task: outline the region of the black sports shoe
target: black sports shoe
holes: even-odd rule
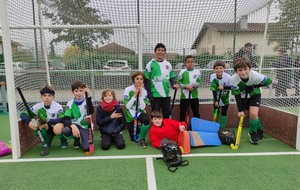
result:
[[[44,147],[42,151],[40,153],[41,156],[45,156],[49,154],[50,153],[50,149],[48,147]]]
[[[142,148],[147,148],[147,144],[145,140],[146,139],[140,139],[138,142],[139,146]]]
[[[75,136],[74,141],[73,148],[79,148],[80,146],[80,138],[76,138]]]
[[[61,143],[60,147],[63,149],[67,148],[68,147],[68,143],[66,138],[62,137],[61,139]]]
[[[259,142],[259,140],[256,132],[251,132],[253,133],[248,133],[248,135],[250,138],[250,142],[253,144],[257,145]]]
[[[257,131],[257,136],[259,140],[262,140],[264,137],[263,131],[259,129]]]

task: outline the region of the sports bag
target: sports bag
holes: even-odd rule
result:
[[[0,141],[0,157],[6,155],[13,153],[12,152],[11,148],[4,142],[2,141]]]

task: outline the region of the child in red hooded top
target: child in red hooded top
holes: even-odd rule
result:
[[[178,143],[178,139],[179,133],[180,131],[184,131],[188,128],[185,122],[181,122],[171,119],[163,119],[163,115],[158,111],[153,111],[151,115],[151,120],[153,124],[150,128],[149,131],[149,135],[150,141],[152,146],[156,148],[160,148],[161,141],[163,138],[167,138],[168,140],[172,140]]]

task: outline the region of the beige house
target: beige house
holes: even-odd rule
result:
[[[20,48],[21,44],[17,42],[11,40],[12,52],[16,52],[19,46]],[[2,36],[0,36],[0,54],[3,54],[3,43]]]
[[[115,54],[115,53],[122,54],[135,54],[135,51],[134,51],[130,49],[120,45],[114,42],[112,43],[110,43],[99,48],[97,49],[104,53],[108,53]]]
[[[193,44],[191,49],[196,49],[197,54],[209,53],[211,55],[224,55],[232,52],[233,48],[233,41],[234,37],[233,33],[234,23],[204,23],[204,24]],[[241,25],[237,23],[236,34],[236,41],[235,52],[236,52],[248,42],[252,43],[254,47],[253,50],[253,55],[257,55],[261,54],[262,49],[263,45],[263,38],[265,26],[265,23],[249,23],[241,27]],[[273,43],[269,46],[266,44],[264,48],[264,55],[276,55],[273,49],[275,45]]]

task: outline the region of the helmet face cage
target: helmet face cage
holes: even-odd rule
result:
[[[162,147],[163,158],[165,162],[169,165],[173,166],[177,166],[180,165],[181,161],[182,161],[181,156],[181,152],[178,147],[176,143],[172,143],[173,142],[169,143],[165,143]]]

